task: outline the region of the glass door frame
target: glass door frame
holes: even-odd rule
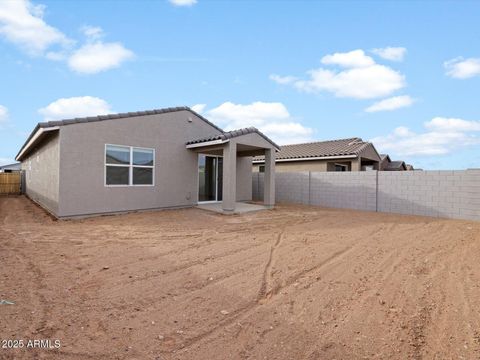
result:
[[[200,179],[199,164],[199,160],[200,156],[202,156],[216,158],[215,165],[215,200],[211,200],[201,201],[197,200],[198,204],[218,203],[222,201],[223,200],[218,200],[219,173],[218,169],[219,167],[219,158],[223,158],[223,156],[199,153],[197,159],[197,199],[199,199],[200,195]],[[223,168],[222,170],[222,176],[223,174]],[[223,185],[223,180],[222,182],[222,187]]]

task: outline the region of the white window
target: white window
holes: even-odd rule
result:
[[[127,146],[113,145],[107,144],[105,147],[105,186],[154,186],[154,173],[155,153],[154,149]]]

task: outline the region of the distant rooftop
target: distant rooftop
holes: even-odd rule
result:
[[[281,151],[276,154],[276,160],[287,159],[312,158],[334,156],[340,156],[357,155],[367,147],[373,144],[363,141],[361,138],[355,137],[353,138],[341,139],[335,140],[321,141],[305,143],[289,145],[284,145],[281,147]],[[263,161],[265,156],[259,156],[252,159],[255,161]]]

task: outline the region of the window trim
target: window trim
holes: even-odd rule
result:
[[[123,187],[155,187],[155,173],[156,157],[156,153],[154,148],[149,148],[145,147],[124,145],[116,144],[106,143],[104,147],[104,187],[120,188]],[[107,148],[109,146],[115,146],[120,147],[129,148],[130,152],[130,164],[107,164],[106,160]],[[118,167],[124,167],[129,169],[129,184],[107,184],[107,166]],[[133,165],[133,149],[148,150],[153,151],[153,165]],[[133,184],[133,168],[147,168],[152,169],[152,184]]]

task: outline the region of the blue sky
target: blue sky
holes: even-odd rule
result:
[[[37,122],[46,120],[185,105],[191,106],[227,130],[251,125],[256,126],[281,144],[358,136],[373,141],[379,151],[425,169],[458,169],[480,167],[480,111],[478,96],[480,89],[480,28],[478,24],[480,2],[306,1],[222,1],[205,0],[93,1],[47,1],[1,0],[0,7],[0,162],[10,162]]]

